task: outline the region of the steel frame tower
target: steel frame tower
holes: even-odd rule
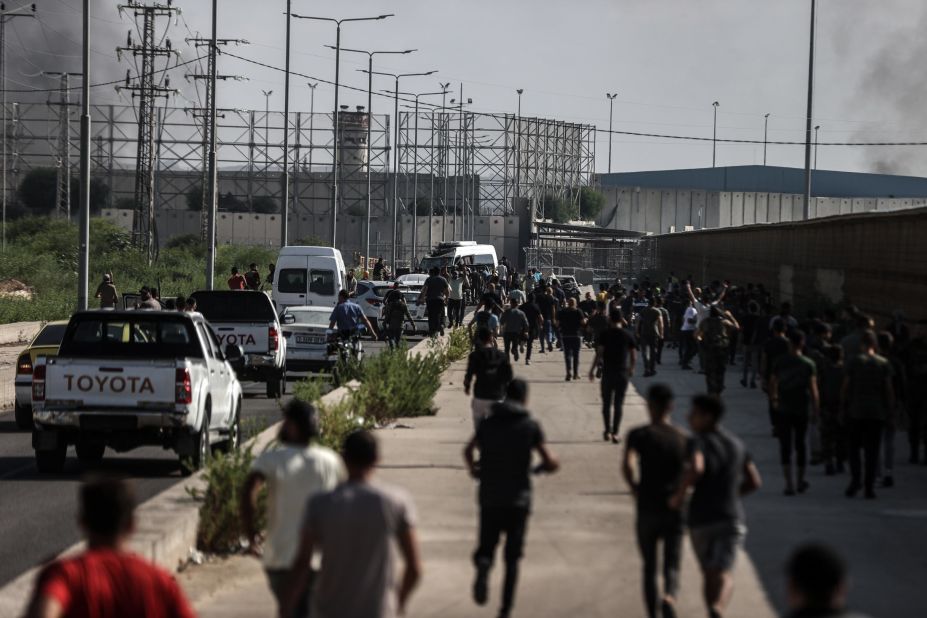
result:
[[[59,122],[56,153],[57,165],[55,208],[55,216],[63,216],[70,221],[71,215],[71,177],[70,118],[70,107],[75,104],[70,103],[70,76],[82,76],[82,73],[54,72],[44,72],[47,77],[60,77],[60,91],[58,105]],[[52,105],[51,100],[48,105]]]
[[[130,30],[126,46],[117,48],[117,54],[128,53],[141,61],[139,73],[133,83],[130,72],[127,73],[125,86],[121,88],[132,92],[133,99],[138,97],[137,124],[137,149],[134,198],[135,216],[133,223],[133,241],[151,262],[157,253],[154,205],[154,164],[155,104],[158,98],[167,97],[174,92],[169,86],[169,77],[164,77],[163,84],[155,82],[156,60],[179,55],[172,48],[170,40],[165,37],[165,46],[159,46],[156,41],[156,18],[161,17],[171,17],[180,10],[168,0],[167,4],[144,4],[135,2],[119,5],[119,11],[132,11],[137,23],[141,20],[139,28],[141,43],[133,43]]]

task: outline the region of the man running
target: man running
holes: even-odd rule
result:
[[[441,276],[438,268],[434,267],[430,271],[430,275],[425,281],[418,300],[419,305],[424,299],[428,321],[429,337],[444,335],[444,322],[447,300],[450,290],[449,282]]]
[[[508,384],[513,378],[512,368],[507,355],[493,346],[493,337],[488,329],[480,328],[476,335],[476,348],[470,353],[464,380],[464,392],[468,396],[475,377],[471,407],[474,429],[478,429],[481,422],[488,417],[494,403],[502,401]]]
[[[386,340],[391,349],[399,346],[402,336],[402,328],[406,320],[415,332],[415,323],[409,311],[408,306],[403,295],[398,290],[398,282],[394,288],[387,293],[384,299],[383,320]]]
[[[504,350],[507,358],[512,358],[515,362],[519,362],[519,348],[522,340],[527,333],[529,326],[528,319],[524,312],[519,309],[518,301],[511,297],[509,308],[504,311],[500,319],[500,323],[504,344]]]
[[[240,511],[242,524],[249,541],[249,550],[253,555],[261,557],[271,590],[280,610],[286,601],[285,594],[287,581],[296,556],[305,505],[309,498],[319,492],[332,490],[347,477],[340,457],[332,449],[312,443],[319,437],[318,414],[312,405],[294,398],[283,409],[283,421],[279,434],[279,446],[263,453],[255,459],[241,493]],[[260,490],[267,486],[267,526],[266,539],[262,546],[258,538],[256,515]],[[311,587],[306,587],[305,593],[300,599],[295,612],[286,617],[299,618],[309,615]]]
[[[332,491],[314,495],[306,505],[301,544],[292,569],[283,616],[291,615],[309,584],[309,570],[314,552],[320,549],[322,556],[321,568],[314,586],[311,615],[324,618],[336,616],[394,618],[405,613],[406,604],[421,577],[422,569],[415,531],[416,517],[413,501],[402,491],[373,481],[374,472],[379,462],[379,445],[373,434],[367,431],[356,431],[345,439],[342,453],[349,479]],[[397,547],[405,565],[397,584],[393,546]]]
[[[679,570],[684,523],[681,510],[669,508],[669,500],[677,491],[681,483],[687,455],[688,439],[685,433],[672,424],[673,394],[667,385],[655,384],[647,392],[647,402],[650,424],[633,430],[629,433],[622,468],[623,475],[637,501],[636,533],[643,564],[643,589],[648,618],[657,617],[658,586],[657,582],[658,544],[663,541],[663,557],[664,592],[660,605],[662,618],[674,618],[675,599],[679,583]],[[637,477],[632,466],[635,459],[637,466]]]
[[[566,381],[579,380],[579,359],[582,331],[587,321],[581,311],[577,309],[575,298],[569,298],[566,303],[566,307],[559,311],[556,321],[562,346],[566,368]]]
[[[681,510],[689,487],[694,487],[688,514],[691,543],[704,577],[703,594],[710,618],[722,618],[733,592],[733,570],[738,552],[746,533],[744,514],[740,498],[755,491],[761,486],[760,475],[741,441],[719,425],[724,413],[724,404],[716,395],[699,395],[693,398],[689,422],[695,435],[688,469],[678,491],[671,499],[670,506]]]
[[[541,456],[541,463],[537,470],[552,473],[559,469],[559,462],[546,446],[543,432],[538,422],[532,419],[527,409],[528,386],[523,380],[514,380],[508,385],[506,402],[494,404],[491,416],[480,424],[464,452],[465,461],[472,476],[479,481],[479,499],[480,513],[479,544],[474,554],[474,561],[477,571],[473,589],[474,601],[481,606],[488,601],[488,579],[501,533],[506,535],[504,555],[505,573],[500,618],[508,618],[512,610],[517,582],[519,565],[525,540],[532,495],[530,477],[533,451]],[[476,461],[474,453],[477,449],[480,453],[480,461]]]
[[[772,370],[770,382],[770,399],[777,416],[776,424],[780,443],[780,456],[785,482],[784,495],[793,497],[796,492],[792,464],[792,453],[794,449],[797,468],[797,493],[804,493],[809,487],[806,477],[807,443],[806,437],[809,424],[809,407],[815,420],[820,419],[820,401],[815,363],[803,354],[805,339],[803,331],[795,330],[789,333],[790,352],[777,360]]]
[[[614,309],[609,316],[610,327],[599,336],[596,342],[596,354],[589,372],[589,380],[594,382],[598,367],[602,367],[601,382],[602,412],[604,425],[603,440],[618,444],[620,440],[619,431],[622,415],[623,402],[628,384],[636,362],[636,344],[632,335],[623,328],[624,320],[620,310]]]
[[[79,490],[79,509],[78,522],[88,546],[82,553],[55,561],[43,568],[36,579],[35,589],[26,614],[27,618],[55,618],[71,616],[170,616],[176,618],[193,618],[194,614],[178,584],[169,573],[128,551],[128,541],[135,528],[135,496],[131,486],[125,481],[110,479],[98,479],[84,483]]]

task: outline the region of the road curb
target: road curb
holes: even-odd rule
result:
[[[0,325],[0,345],[10,345],[18,343],[27,343],[32,340],[45,322],[16,322],[14,323],[4,324]]]
[[[187,488],[206,489],[202,471],[181,481],[141,504],[136,511],[136,530],[129,545],[131,551],[173,573],[182,565],[186,563],[195,548],[200,504],[189,495]],[[0,589],[0,616],[21,616],[25,611],[40,567],[36,567],[25,572]],[[276,437],[279,431],[279,420],[246,443],[253,446],[256,453],[267,447]],[[340,387],[321,398],[323,402],[330,405],[338,402],[350,392],[350,387]],[[83,551],[84,543],[77,543],[61,553],[58,557],[68,556]]]

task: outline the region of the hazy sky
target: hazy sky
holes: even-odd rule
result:
[[[294,0],[292,12],[329,17],[357,17],[392,12],[397,15],[385,21],[344,25],[342,46],[372,49],[419,49],[414,55],[379,58],[376,69],[405,72],[440,70],[436,76],[404,80],[403,90],[426,92],[437,90],[438,81],[452,81],[455,92],[463,82],[464,96],[473,98],[475,111],[513,112],[517,104],[516,88],[523,88],[522,114],[608,126],[607,91],[616,92],[614,129],[665,134],[712,136],[712,101],[719,101],[719,137],[763,139],[763,114],[770,113],[769,140],[804,140],[810,0],[363,0],[314,2]],[[819,0],[815,124],[821,125],[820,141],[927,141],[927,45],[924,41],[927,11],[924,0]],[[220,0],[219,37],[248,39],[252,44],[231,51],[282,68],[285,0]],[[711,144],[615,135],[613,163],[614,171],[711,166]],[[819,168],[865,171],[886,170],[927,175],[927,149],[823,147],[819,151]],[[273,89],[271,108],[282,109],[283,75],[226,57],[220,59],[220,72],[247,76],[250,81],[220,85],[219,106],[264,108],[260,89]],[[334,77],[334,53],[323,46],[335,43],[333,24],[295,20],[293,28],[293,70],[326,79]],[[94,0],[94,81],[126,74],[111,50],[124,41],[130,18],[120,18],[112,0]],[[170,31],[176,48],[191,29],[209,33],[209,0],[175,0],[184,16]],[[18,21],[7,28],[20,29],[24,37],[10,42],[11,62],[24,53],[44,66],[49,60],[34,26]],[[79,26],[79,0],[38,0],[40,11],[53,14],[60,30]],[[718,165],[762,164],[762,145],[718,145]],[[343,54],[342,83],[366,87],[366,77],[355,70],[366,65],[366,57]],[[803,166],[803,147],[769,146],[769,164]],[[301,77],[293,79],[292,109],[308,109],[309,90]],[[323,83],[317,88],[316,111],[330,111],[334,88]],[[597,139],[597,170],[606,171],[608,136],[603,131]],[[76,43],[68,55],[50,60],[79,70]],[[342,90],[343,104],[366,104],[366,95]],[[120,101],[109,87],[94,90],[96,102]],[[374,99],[374,113],[391,109],[390,102]],[[379,78],[374,89],[392,87],[390,78]]]

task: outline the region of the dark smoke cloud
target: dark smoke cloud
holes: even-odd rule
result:
[[[904,13],[904,27],[878,37],[884,42],[868,60],[861,74],[857,90],[857,109],[879,123],[857,131],[853,138],[858,141],[927,141],[927,50],[927,7],[913,5]],[[866,160],[874,172],[927,176],[927,147],[870,147],[865,149]]]
[[[81,72],[82,17],[80,0],[37,0],[36,19],[18,18],[10,21],[6,26],[7,78],[8,100],[19,102],[43,102],[50,99],[57,102],[58,93],[45,91],[59,87],[58,79],[41,75],[41,71],[58,71]],[[127,68],[135,72],[135,66],[128,57],[117,59],[116,46],[125,46],[128,32],[132,29],[134,42],[139,40],[131,13],[119,14],[116,0],[91,0],[91,81],[96,84],[125,79]],[[180,49],[184,55],[181,61],[194,58],[197,54],[196,50],[187,47],[183,39],[189,35],[182,23],[178,25],[172,20],[169,36],[175,49]],[[171,87],[181,89],[187,97],[195,99],[195,87],[182,79],[185,73],[196,72],[194,66],[180,67],[171,73]],[[131,98],[118,96],[113,86],[103,86],[93,89],[93,103],[116,103],[129,104]],[[5,2],[8,10],[17,6],[32,4],[19,0]],[[188,106],[188,102],[177,96],[170,104],[180,107]],[[167,22],[163,17],[159,22],[159,36]],[[71,101],[78,101],[79,93],[72,90]],[[71,86],[80,86],[80,78],[74,78]],[[17,92],[34,88],[38,92]]]

